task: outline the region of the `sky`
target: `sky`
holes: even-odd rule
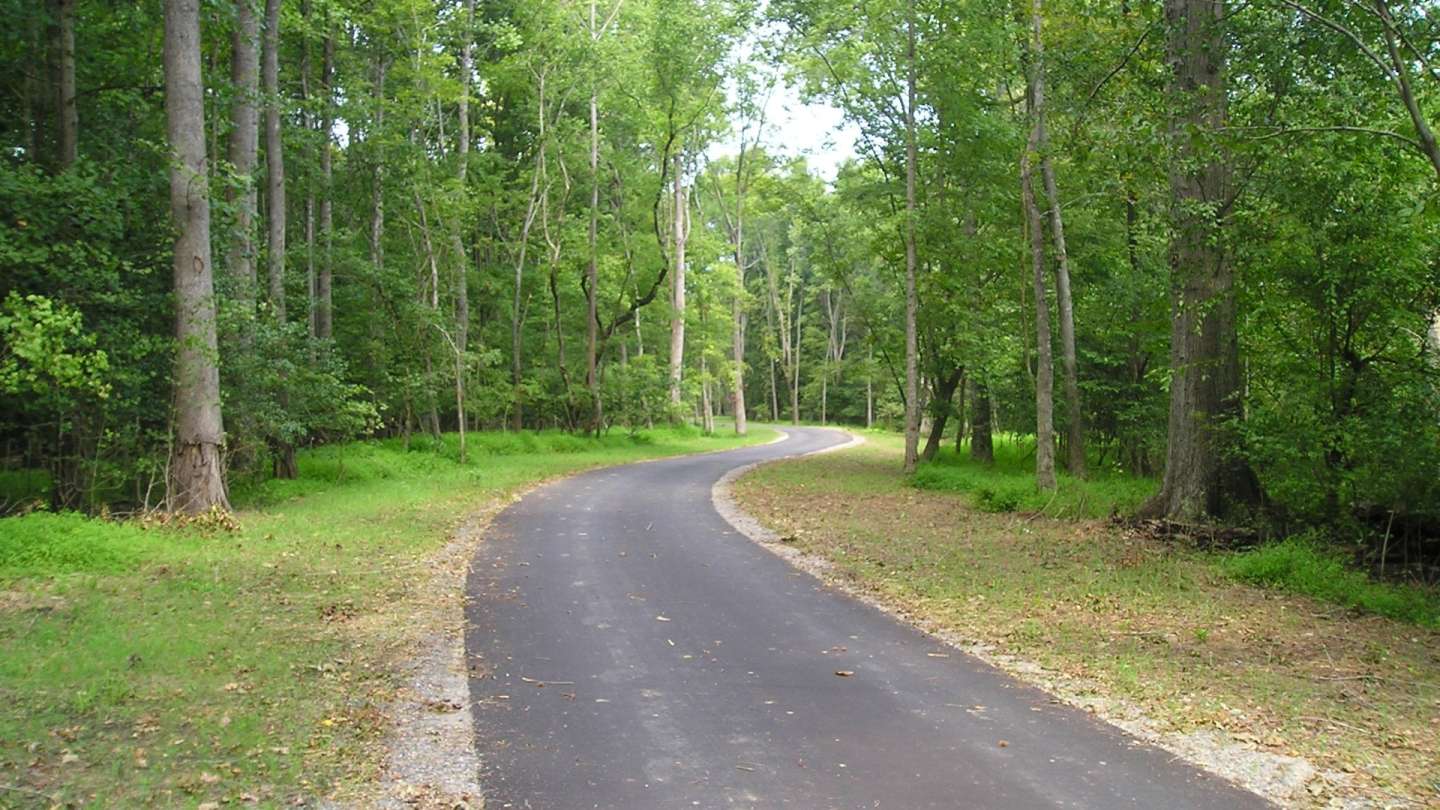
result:
[[[839,109],[822,102],[802,102],[797,87],[782,83],[769,99],[762,141],[767,150],[773,153],[805,156],[811,169],[827,181],[834,181],[839,165],[856,155],[857,128],[847,122]],[[713,146],[709,152],[711,157],[734,156],[738,151],[738,129]]]

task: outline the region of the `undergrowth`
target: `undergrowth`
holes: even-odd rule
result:
[[[1352,566],[1340,551],[1316,537],[1301,535],[1221,557],[1220,566],[1227,575],[1252,584],[1303,594],[1322,601],[1430,628],[1440,628],[1440,592],[1419,586],[1378,581]]]
[[[1053,517],[1100,517],[1131,513],[1156,492],[1157,484],[1153,479],[1135,477],[1102,468],[1091,469],[1088,477],[1082,480],[1057,470],[1058,488],[1053,493],[1038,489],[1035,482],[1033,439],[998,433],[994,438],[994,464],[988,465],[972,460],[968,441],[958,454],[951,448],[942,449],[934,461],[920,465],[910,482],[916,487],[928,490],[966,493],[975,508],[989,512],[1040,512]]]

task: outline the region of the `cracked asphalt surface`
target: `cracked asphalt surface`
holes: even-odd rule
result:
[[[890,808],[1260,808],[1267,803],[1121,732],[820,583],[736,532],[712,507],[711,486],[733,467],[840,445],[849,437],[835,430],[787,427],[783,443],[592,471],[536,489],[497,517],[474,560],[467,587],[466,653],[487,808]]]

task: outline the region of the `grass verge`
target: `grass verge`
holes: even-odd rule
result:
[[[764,466],[739,481],[733,492],[740,505],[801,550],[830,560],[834,576],[892,606],[964,636],[1035,662],[1061,677],[1094,684],[1105,695],[1136,703],[1167,732],[1181,734],[1217,728],[1256,750],[1303,756],[1338,777],[1295,799],[1295,804],[1321,806],[1334,795],[1361,794],[1391,805],[1397,795],[1423,807],[1440,801],[1440,633],[1271,588],[1258,588],[1235,579],[1224,556],[1179,548],[1122,530],[1105,521],[984,512],[973,507],[970,495],[915,489],[900,475],[901,439],[870,434],[866,445],[848,451]]]
[[[184,806],[244,802],[278,805],[336,795],[378,774],[388,704],[400,687],[398,672],[417,639],[410,608],[430,576],[433,560],[459,521],[540,480],[593,467],[765,441],[774,434],[761,427],[745,440],[703,437],[687,430],[659,430],[634,438],[618,435],[592,440],[554,433],[471,436],[469,464],[458,464],[454,436],[437,445],[386,440],[319,449],[300,454],[301,478],[236,487],[240,530],[210,534],[97,521],[74,515],[37,514],[0,520],[0,766],[0,806]]]

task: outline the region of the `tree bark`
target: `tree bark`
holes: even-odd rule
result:
[[[917,204],[916,188],[918,153],[915,112],[917,75],[916,59],[915,0],[909,0],[906,23],[907,31],[907,69],[905,114],[906,164],[905,247],[905,343],[906,359],[905,446],[903,471],[908,474],[914,472],[917,464],[920,426],[918,363],[917,314],[918,309],[916,228]]]
[[[231,76],[235,94],[231,115],[231,130],[228,145],[228,158],[241,185],[231,188],[227,197],[235,212],[234,230],[231,236],[227,268],[247,318],[253,313],[257,275],[255,261],[255,226],[257,196],[254,178],[258,148],[258,116],[256,104],[258,93],[258,22],[252,0],[237,0],[235,27],[232,40]]]
[[[672,405],[680,406],[684,350],[686,297],[685,278],[686,243],[688,230],[685,193],[682,184],[680,160],[678,154],[674,159],[673,198],[673,227],[672,236],[674,248],[672,283],[672,303],[669,366],[669,394]]]
[[[286,234],[286,198],[280,106],[281,101],[278,78],[278,55],[281,0],[266,0],[264,34],[262,45],[262,80],[265,97],[265,146],[266,158],[268,231],[267,258],[269,301],[276,322],[282,324],[286,321],[285,286]]]
[[[174,158],[170,170],[170,201],[177,234],[174,247],[173,268],[176,297],[176,346],[174,381],[175,439],[168,471],[167,509],[194,515],[214,508],[229,509],[221,458],[224,433],[220,400],[215,306],[209,234],[210,216],[205,148],[204,91],[201,75],[199,0],[166,0],[164,56],[167,132]]]
[[[732,305],[732,405],[735,434],[746,435],[748,431],[747,412],[745,396],[745,345],[746,319],[744,298],[746,274],[744,260],[744,201],[748,185],[745,170],[745,156],[743,148],[737,160],[736,201],[736,212],[734,234],[734,258],[736,269],[736,290]]]
[[[1086,470],[1083,415],[1078,388],[1076,347],[1069,264],[1058,185],[1049,151],[1049,143],[1046,119],[1042,0],[1031,0],[1031,59],[1033,74],[1033,112],[1041,174],[1048,204],[1051,233],[1056,262],[1056,298],[1061,336],[1063,383],[1067,414],[1067,469],[1072,476],[1084,477]]]
[[[466,188],[471,135],[469,112],[469,99],[473,66],[473,40],[475,0],[465,0],[465,24],[460,56],[461,90],[457,105],[458,128],[457,139],[457,177],[463,194]],[[461,360],[457,362],[457,373],[463,378],[464,367],[463,355],[468,349],[470,310],[468,282],[469,256],[458,224],[452,232],[452,250],[455,255],[456,265],[454,281],[455,287],[455,350],[460,353]],[[463,391],[463,380],[457,380],[457,385]]]
[[[1030,247],[1035,316],[1036,352],[1036,479],[1039,488],[1053,491],[1057,486],[1054,464],[1053,411],[1053,353],[1045,269],[1043,221],[1035,198],[1032,167],[1035,151],[1038,145],[1038,127],[1034,124],[1033,109],[1030,134],[1021,162],[1021,183]],[[1035,103],[1032,91],[1030,104]]]
[[[327,16],[322,56],[321,86],[324,97],[323,105],[320,162],[322,190],[319,202],[319,225],[322,236],[322,257],[316,279],[316,337],[329,340],[333,335],[333,148],[332,140],[334,125],[333,83],[334,73],[334,36]]]
[[[921,459],[928,462],[934,459],[938,452],[950,414],[950,404],[964,372],[962,368],[958,368],[943,378],[937,378],[933,381],[934,389],[931,404],[932,417],[931,426],[924,449],[921,455]]]
[[[601,429],[602,413],[597,371],[598,323],[598,257],[599,149],[598,94],[596,79],[592,74],[589,105],[590,127],[590,150],[589,159],[591,193],[588,229],[589,256],[586,271],[587,325],[586,382],[591,402],[590,430],[597,435]],[[597,25],[595,0],[589,2],[589,27],[592,43],[598,43],[599,33]]]
[[[1223,128],[1227,112],[1224,79],[1223,0],[1164,0],[1168,32],[1167,53],[1170,69],[1170,122],[1172,225],[1170,253],[1172,321],[1171,348],[1172,372],[1165,471],[1161,491],[1141,512],[1185,523],[1222,519],[1258,499],[1258,486],[1248,465],[1230,450],[1226,423],[1240,416],[1241,401],[1234,268],[1222,241],[1223,210],[1230,195],[1230,165],[1220,146],[1204,140],[1204,134]]]
[[[56,69],[57,164],[60,170],[64,171],[78,159],[78,112],[76,103],[75,0],[53,0],[52,12],[55,17],[57,62]]]
[[[971,451],[971,459],[986,464],[993,464],[993,458],[992,409],[988,385],[983,379],[977,378],[974,390],[974,400],[972,408]]]

